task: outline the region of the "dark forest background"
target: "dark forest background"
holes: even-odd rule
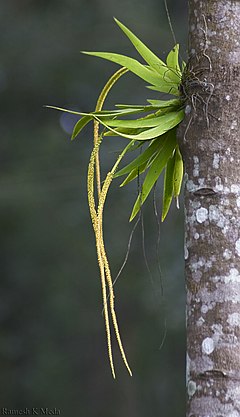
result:
[[[174,44],[162,0],[6,0],[0,2],[0,108],[0,224],[1,228],[0,351],[0,407],[17,408],[47,407],[61,409],[61,416],[106,417],[179,417],[184,415],[185,391],[185,308],[183,254],[183,209],[177,210],[174,203],[170,215],[160,230],[160,255],[161,277],[159,277],[156,245],[158,238],[158,226],[153,207],[153,196],[144,206],[145,247],[152,275],[148,272],[143,255],[141,226],[135,231],[128,262],[116,286],[116,304],[123,339],[133,372],[132,379],[128,376],[115,343],[114,353],[118,380],[112,379],[107,355],[101,296],[101,289],[93,234],[87,205],[86,184],[86,171],[92,144],[92,128],[87,128],[77,141],[70,142],[71,128],[77,119],[43,108],[43,104],[51,104],[90,112],[95,106],[97,96],[107,79],[119,67],[97,58],[81,55],[80,50],[113,51],[138,57],[132,46],[113,21],[113,15],[131,28],[156,53],[163,59]],[[137,193],[137,184],[119,189],[120,180],[113,183],[107,202],[104,222],[106,243],[114,277],[123,262],[132,226],[128,221]],[[125,76],[114,90],[106,105],[109,109],[115,103],[143,103],[145,99],[158,96],[144,88],[144,84],[134,76]],[[182,56],[186,57],[187,41],[187,0],[167,0],[176,36],[180,43]],[[115,138],[106,138],[102,160],[105,172],[112,164],[115,154],[123,142]],[[161,210],[160,183],[156,190],[156,203]]]

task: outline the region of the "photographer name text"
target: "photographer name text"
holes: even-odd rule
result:
[[[37,408],[36,407],[30,408],[25,407],[24,409],[12,409],[4,407],[0,409],[1,413],[1,415],[16,416],[23,416],[27,415],[32,416],[36,415],[43,416],[59,416],[61,413],[60,409],[54,408],[43,407]]]

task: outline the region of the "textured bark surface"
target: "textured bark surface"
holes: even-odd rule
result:
[[[189,0],[189,33],[190,75],[182,88],[188,98],[187,117],[184,136],[181,147],[184,157],[186,174],[185,207],[186,236],[185,245],[187,304],[187,417],[240,417],[240,411],[240,136],[239,129],[240,107],[240,1],[220,0]]]

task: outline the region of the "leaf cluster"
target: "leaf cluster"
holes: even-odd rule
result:
[[[115,110],[104,110],[85,113],[54,107],[56,109],[76,114],[81,117],[74,127],[72,134],[72,140],[76,138],[82,130],[90,121],[94,120],[104,127],[103,136],[120,136],[126,138],[139,145],[147,144],[147,148],[143,153],[124,168],[115,173],[115,177],[127,175],[121,186],[125,185],[141,174],[147,171],[142,188],[131,213],[130,220],[134,218],[147,198],[150,192],[160,175],[165,171],[164,178],[162,221],[166,218],[173,197],[178,198],[181,188],[183,173],[183,164],[176,138],[176,128],[184,117],[183,101],[180,96],[180,88],[182,76],[186,63],[179,64],[179,47],[177,43],[167,56],[166,63],[157,56],[135,35],[124,25],[116,19],[115,20],[118,25],[131,42],[145,62],[144,64],[128,56],[107,52],[82,52],[85,54],[99,57],[114,62],[148,83],[147,88],[170,95],[175,96],[175,98],[164,100],[147,100],[149,104],[139,105],[117,104]],[[134,115],[134,119],[129,119],[130,115]]]

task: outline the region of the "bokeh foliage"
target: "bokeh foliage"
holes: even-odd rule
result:
[[[0,407],[60,407],[62,416],[81,415],[89,417],[136,416],[182,416],[184,411],[184,288],[183,265],[183,215],[173,207],[169,218],[160,230],[160,260],[164,293],[162,298],[157,262],[156,244],[158,227],[151,202],[144,209],[145,245],[153,277],[150,277],[143,259],[140,226],[135,233],[128,263],[115,289],[118,301],[117,307],[121,329],[134,374],[133,378],[129,378],[117,354],[118,379],[114,383],[109,370],[101,306],[101,296],[94,242],[87,205],[86,188],[86,172],[92,140],[92,129],[88,127],[80,141],[70,143],[69,136],[76,119],[52,113],[43,108],[44,104],[60,104],[87,112],[93,108],[99,91],[115,68],[114,64],[80,55],[79,50],[105,50],[130,53],[130,46],[115,26],[112,15],[130,26],[162,59],[173,45],[163,5],[158,1],[136,1],[32,0],[9,0],[0,4],[1,37],[0,88],[1,173],[0,177],[1,265],[0,317],[1,321],[0,359],[1,363],[1,382]],[[105,236],[112,267],[116,274],[123,260],[132,226],[128,222],[126,211],[136,198],[137,184],[119,190],[117,178],[108,198],[105,216]],[[146,98],[144,84],[132,76],[115,89],[114,96],[109,102],[140,102]],[[186,1],[168,1],[178,41],[186,48]],[[111,166],[113,153],[121,145],[113,137],[105,140],[104,163],[107,169]],[[167,333],[163,347],[159,349],[165,330],[166,321]],[[156,188],[156,201],[160,202]]]

